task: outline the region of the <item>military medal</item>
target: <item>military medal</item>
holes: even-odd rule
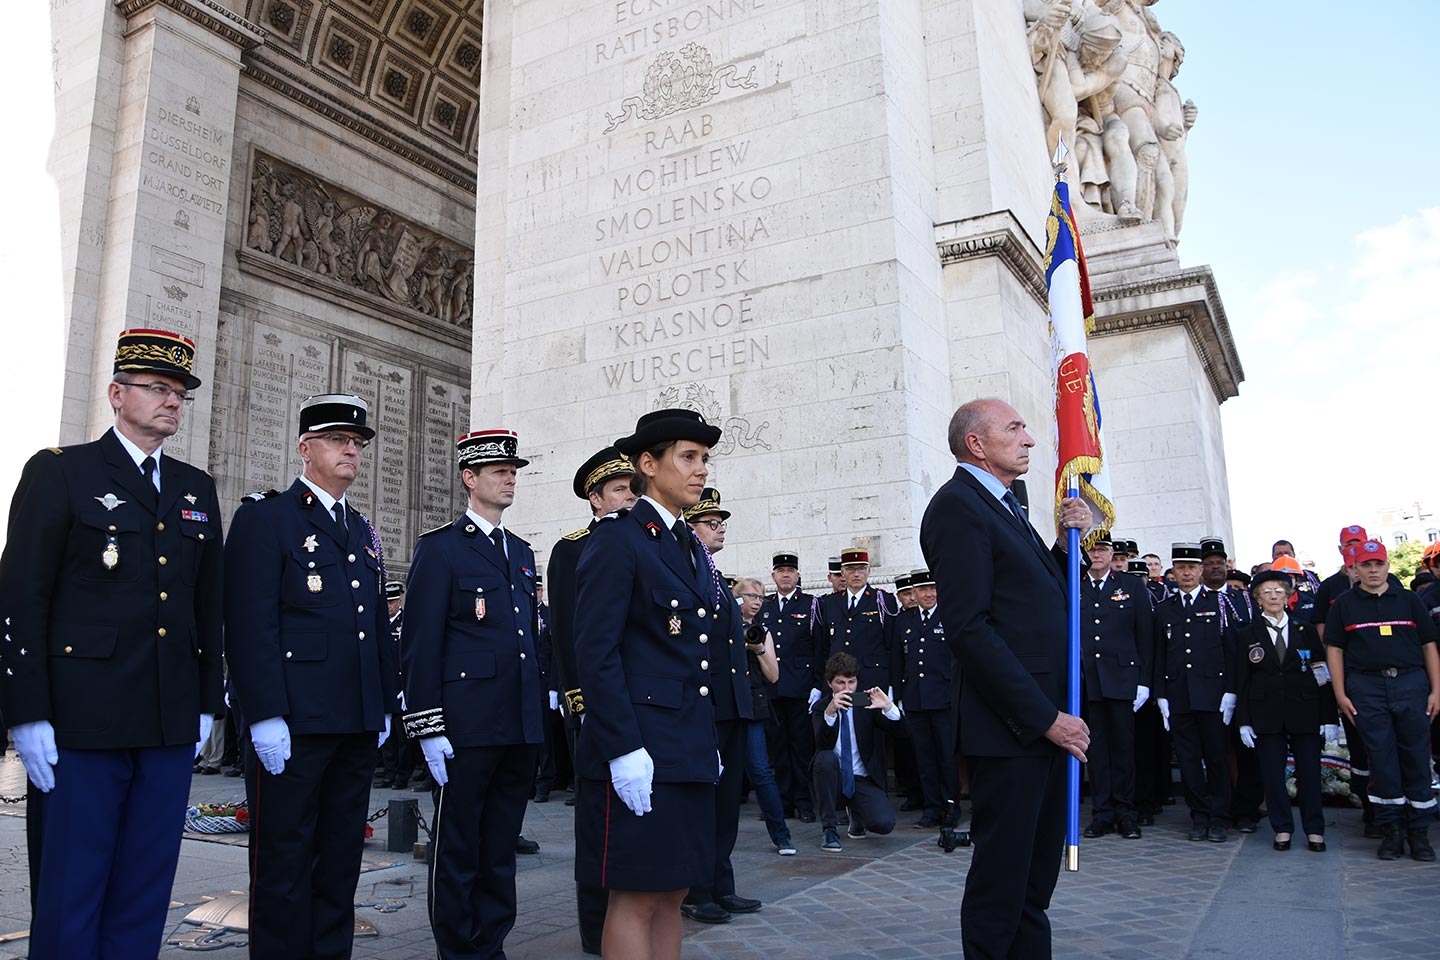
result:
[[[668,631],[671,636],[680,636],[682,629],[682,623],[680,617],[676,614],[672,613],[668,622]]]
[[[476,620],[479,621],[484,619],[486,612],[486,603],[482,595],[475,598],[475,603],[474,607]]]
[[[323,588],[323,582],[320,574],[313,572],[307,575],[306,583],[308,590],[312,593],[320,593]]]
[[[102,497],[95,497],[95,499],[104,506],[107,511],[112,511],[117,507],[128,502],[120,500],[112,493],[108,493]]]
[[[1308,672],[1310,668],[1311,651],[1307,649],[1304,649],[1297,651],[1299,656],[1301,659],[1301,672]]]
[[[197,503],[197,499],[198,499],[195,495],[186,493],[183,498],[193,506]]]
[[[107,537],[107,543],[102,553],[102,564],[106,570],[113,570],[119,564],[119,556],[117,539],[113,534]]]

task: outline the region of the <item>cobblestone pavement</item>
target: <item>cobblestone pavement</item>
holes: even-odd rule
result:
[[[1114,960],[1264,958],[1380,960],[1440,956],[1440,866],[1375,860],[1375,842],[1361,839],[1358,811],[1330,808],[1327,854],[1271,851],[1268,830],[1222,844],[1186,842],[1182,808],[1171,807],[1139,842],[1110,837],[1083,843],[1079,874],[1062,874],[1051,912],[1057,958]],[[911,829],[908,815],[892,836],[845,842],[843,854],[822,854],[815,825],[792,824],[800,854],[790,859],[777,857],[751,804],[744,806],[735,862],[740,894],[765,900],[764,910],[716,927],[686,922],[685,960],[802,960],[959,958],[959,906],[971,850],[939,851],[932,832]],[[519,919],[506,944],[510,960],[567,960],[582,957],[574,929],[572,811],[557,792],[550,803],[529,806],[524,833],[541,844],[540,855],[519,857]],[[424,866],[406,854],[386,852],[386,818],[366,846],[365,868],[357,888],[357,917],[373,925],[378,935],[356,941],[355,957],[413,960],[435,957],[426,915]],[[220,960],[245,958],[244,933],[226,931],[212,934],[184,919],[198,904],[246,887],[246,849],[240,841],[184,840],[162,959],[173,960],[202,953]],[[28,898],[22,804],[0,806],[0,960],[25,956]],[[238,800],[244,794],[240,780],[198,775],[192,783],[192,803]],[[0,760],[0,797],[23,794],[23,769],[12,756]],[[421,797],[422,816],[430,816],[428,795],[379,789],[372,794],[372,811],[396,797]]]

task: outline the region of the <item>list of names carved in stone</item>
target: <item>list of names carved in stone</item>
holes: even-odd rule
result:
[[[365,453],[361,473],[347,493],[347,499],[371,519],[381,536],[389,554],[403,559],[412,543],[408,498],[412,474],[411,427],[413,370],[354,349],[346,349],[340,390],[362,397],[369,405],[369,425],[377,431],[374,440]]]
[[[307,397],[328,392],[331,378],[331,345],[327,341],[295,333],[258,321],[254,326],[254,341],[250,366],[247,405],[245,480],[247,490],[285,489],[299,470],[298,456],[295,452],[299,407]]]
[[[470,391],[468,387],[428,374],[424,379],[423,450],[424,462],[420,505],[423,529],[428,530],[452,520],[465,509],[466,492],[460,480],[455,458],[455,438],[469,431],[470,405]]]

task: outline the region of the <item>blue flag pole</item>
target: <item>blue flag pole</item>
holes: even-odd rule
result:
[[[1080,530],[1070,527],[1067,531],[1068,618],[1068,665],[1067,711],[1073,716],[1080,717]],[[1079,868],[1079,845],[1080,787],[1081,763],[1072,755],[1068,755],[1066,847],[1065,869],[1075,873]],[[1071,473],[1066,496],[1073,498],[1079,497],[1077,477]]]

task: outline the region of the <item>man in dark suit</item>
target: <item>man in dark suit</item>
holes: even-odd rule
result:
[[[253,757],[247,757],[246,778],[251,817],[250,953],[252,957],[348,958],[353,938],[355,894],[376,748],[389,734],[398,676],[384,593],[384,562],[379,537],[368,520],[345,501],[345,493],[360,471],[363,449],[373,437],[364,399],[348,395],[308,397],[300,409],[298,450],[304,471],[286,492],[241,503],[226,543],[225,647],[233,695],[247,724]]]
[[[1087,552],[1092,566],[1081,578],[1081,648],[1082,686],[1092,741],[1087,765],[1092,791],[1093,816],[1083,835],[1093,838],[1116,832],[1128,840],[1141,838],[1135,803],[1135,714],[1149,698],[1152,681],[1153,647],[1153,607],[1142,579],[1111,569],[1109,531],[1098,531]]]
[[[852,812],[851,839],[864,839],[869,832],[888,835],[895,827],[896,813],[885,791],[885,749],[876,727],[901,723],[902,715],[885,690],[877,686],[863,692],[858,690],[859,665],[855,657],[842,651],[828,657],[824,669],[828,693],[814,707],[813,718],[816,751],[812,764],[812,790],[823,831],[821,849],[835,854],[842,851],[838,833],[837,804],[842,797]],[[856,822],[866,824],[858,833],[853,829]]]
[[[899,603],[889,591],[878,590],[868,583],[870,568],[868,551],[858,548],[842,550],[841,561],[844,589],[821,598],[817,605],[812,630],[817,658],[814,679],[815,689],[824,689],[824,664],[830,655],[837,652],[848,652],[859,661],[861,690],[876,686],[891,688],[896,681],[900,665],[894,649],[890,646],[885,621],[899,613]]]
[[[809,789],[809,765],[814,753],[813,735],[809,711],[809,696],[814,686],[816,658],[815,641],[812,632],[813,608],[817,599],[799,589],[799,556],[791,552],[779,552],[772,557],[772,579],[776,586],[776,593],[766,597],[755,620],[773,639],[779,672],[770,701],[774,716],[771,760],[777,785],[787,814],[796,813],[802,822],[814,822],[814,814]]]
[[[577,804],[583,781],[578,772],[577,738],[586,706],[578,678],[574,642],[577,564],[600,517],[631,508],[636,500],[629,481],[635,470],[629,458],[610,445],[590,456],[575,473],[571,487],[576,497],[588,503],[593,514],[588,525],[563,536],[552,548],[547,569],[549,583],[551,648],[564,710],[574,773],[575,800]],[[582,952],[600,955],[607,896],[604,888],[576,881],[576,903]]]
[[[1035,444],[1018,412],[1005,401],[984,398],[961,405],[949,423],[949,447],[960,463],[955,475],[934,495],[921,522],[921,547],[938,586],[940,615],[962,675],[959,705],[961,747],[970,772],[975,850],[961,908],[962,941],[966,957],[1049,956],[1050,926],[1046,912],[1058,876],[1065,826],[1066,752],[1084,761],[1089,742],[1088,727],[1078,718],[1063,711],[1068,672],[1065,574],[1057,550],[1048,550],[1030,525],[1011,486],[1028,469],[1029,449]],[[1065,500],[1060,509],[1060,525],[1086,531],[1093,521],[1088,507],[1079,500]]]
[[[439,958],[500,957],[516,916],[516,847],[543,734],[542,697],[535,641],[538,631],[534,556],[527,542],[503,528],[503,513],[514,501],[517,470],[529,463],[517,455],[518,435],[505,429],[469,433],[457,439],[457,460],[468,496],[467,511],[453,522],[421,535],[414,549],[402,645],[405,682],[406,734],[418,740],[437,787],[428,905]]]
[[[27,462],[12,501],[6,547],[0,563],[0,616],[4,620],[3,689],[5,716],[32,786],[28,821],[33,913],[29,955],[38,959],[156,955],[161,945],[194,759],[223,705],[221,682],[222,571],[220,506],[210,476],[161,450],[200,381],[191,374],[196,346],[186,337],[158,330],[128,330],[120,333],[108,398],[115,413],[115,426],[92,443],[40,451]]]

